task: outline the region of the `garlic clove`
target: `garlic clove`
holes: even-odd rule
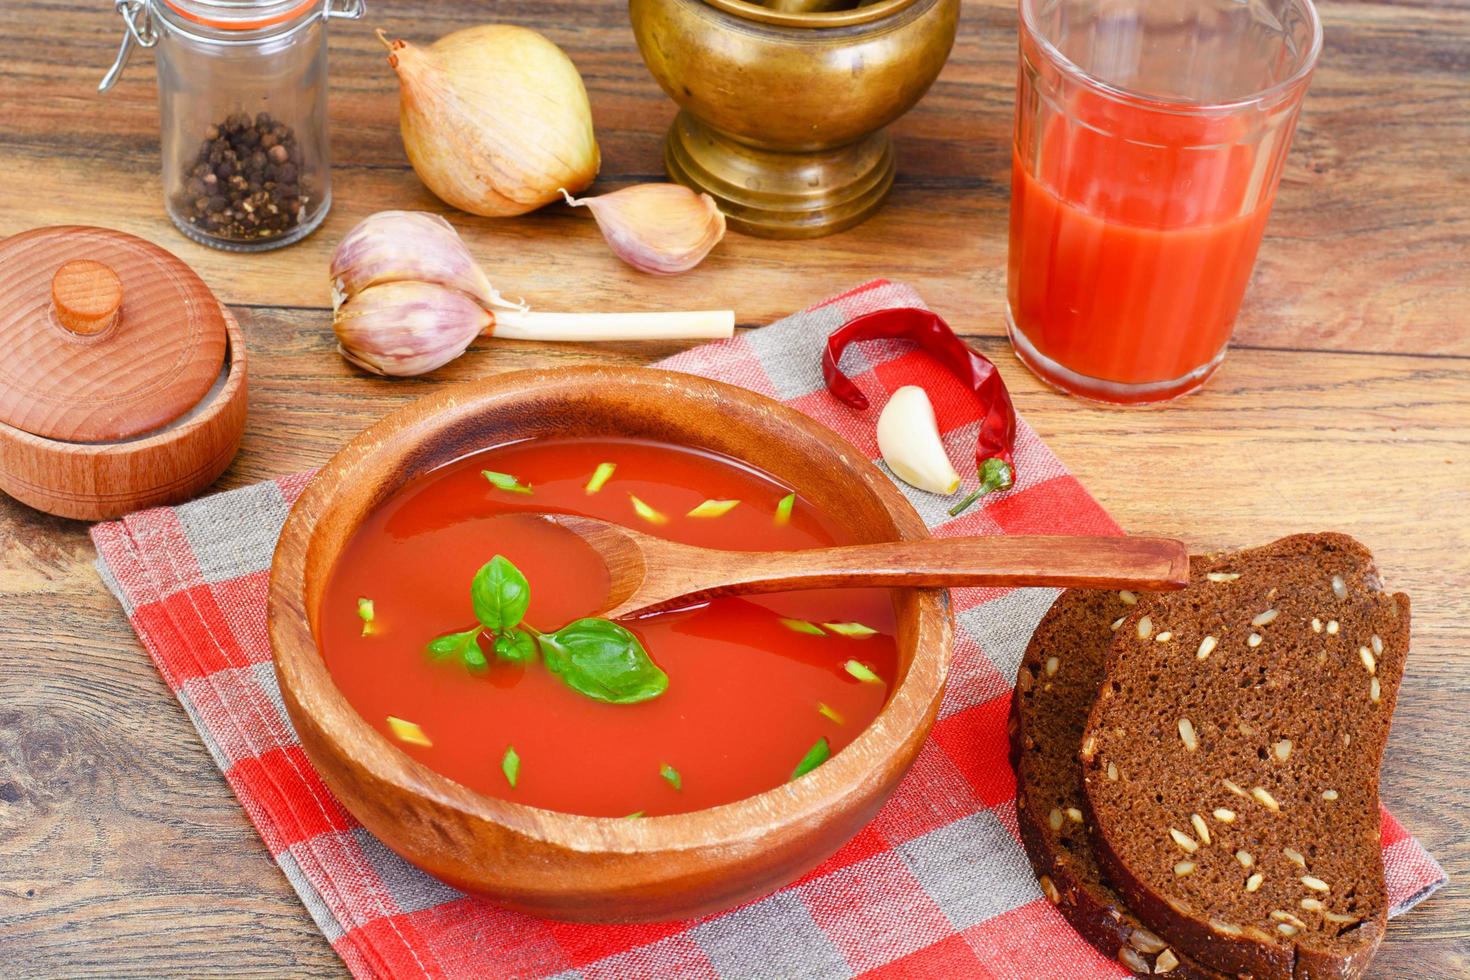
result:
[[[725,217],[708,194],[698,194],[680,184],[662,183],[639,185],[595,197],[575,198],[563,188],[562,193],[571,207],[587,207],[592,213],[609,245],[617,256],[639,270],[653,274],[670,275],[686,271],[698,265],[724,236],[726,228]]]
[[[880,415],[877,427],[877,441],[882,458],[895,475],[907,483],[920,489],[939,494],[953,494],[960,485],[960,478],[949,459],[942,443],[933,406],[923,387],[905,385],[893,393]]]
[[[373,373],[396,376],[409,376],[427,373],[458,357],[478,335],[492,327],[494,317],[467,295],[455,289],[424,282],[389,282],[368,287],[347,298],[334,312],[333,325],[342,355],[350,362]]]
[[[351,229],[338,245],[332,257],[330,273],[334,309],[363,290],[383,283],[413,281],[440,285],[467,293],[487,309],[526,310],[525,304],[508,302],[491,284],[454,227],[440,215],[426,212],[384,211],[370,215]]]

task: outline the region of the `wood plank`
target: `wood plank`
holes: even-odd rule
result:
[[[1470,526],[1470,360],[1236,350],[1209,389],[1162,411],[1104,411],[1042,389],[996,339],[979,345],[1001,364],[1023,414],[1125,527],[1180,536],[1197,549],[1256,544],[1293,530],[1348,529],[1375,550],[1388,583],[1414,597],[1414,641],[1384,772],[1384,799],[1451,870],[1451,884],[1423,908],[1393,924],[1375,971],[1384,976],[1452,976],[1470,971],[1470,809],[1464,807],[1464,706],[1470,695]],[[26,975],[340,975],[343,969],[258,841],[197,737],[95,575],[84,525],[44,517],[0,497],[0,926],[11,974]],[[253,359],[252,413],[242,454],[219,486],[232,487],[320,464],[358,429],[441,382],[357,378],[332,354],[317,311],[240,310]],[[499,343],[456,362],[443,381],[526,367],[593,362],[642,363],[673,348],[628,344],[612,349]]]
[[[407,168],[397,133],[394,80],[368,27],[380,25],[419,40],[490,18],[535,25],[566,47],[587,78],[604,155],[602,189],[661,176],[661,137],[675,110],[644,70],[620,5],[571,0],[446,5],[427,17],[407,0],[373,0],[368,23],[336,25],[332,46],[336,208],[321,231],[295,247],[251,258],[216,252],[184,240],[163,216],[157,157],[157,114],[151,58],[137,55],[121,85],[101,98],[94,85],[116,48],[122,24],[106,4],[61,0],[0,5],[0,34],[13,42],[0,74],[0,172],[15,176],[0,183],[0,234],[64,220],[115,226],[158,242],[192,263],[228,302],[280,306],[324,306],[326,258],[343,232],[366,213],[389,207],[440,208]],[[1460,324],[1470,304],[1470,169],[1463,164],[1470,95],[1463,83],[1470,14],[1461,6],[1334,2],[1324,5],[1327,44],[1239,326],[1239,342],[1270,347],[1470,354],[1470,335]],[[900,183],[885,213],[856,230],[815,243],[771,243],[731,235],[702,269],[671,281],[631,273],[608,254],[587,217],[556,207],[526,218],[493,220],[452,215],[498,283],[545,309],[669,309],[721,304],[735,308],[743,325],[766,322],[835,289],[878,275],[911,281],[940,309],[978,335],[1002,335],[1009,143],[1015,69],[1014,6],[1005,0],[967,2],[954,55],[929,97],[895,127],[901,159]]]

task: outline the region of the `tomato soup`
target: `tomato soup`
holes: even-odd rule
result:
[[[669,814],[731,802],[783,784],[841,750],[877,716],[898,676],[894,612],[888,590],[826,590],[718,600],[624,623],[652,662],[644,671],[667,678],[661,693],[632,703],[610,703],[588,696],[549,645],[559,629],[596,611],[608,589],[608,573],[591,547],[569,532],[529,514],[572,513],[603,519],[682,543],[734,550],[781,550],[847,543],[835,523],[766,473],[720,455],[638,440],[554,439],[516,443],[474,454],[410,482],[370,516],[346,547],[330,579],[318,621],[320,649],[338,688],[367,721],[422,764],[481,793],[551,810],[606,817]],[[521,648],[500,650],[472,603],[471,584],[497,554],[514,567],[530,589]],[[429,649],[438,637],[466,637],[443,641],[447,656]]]

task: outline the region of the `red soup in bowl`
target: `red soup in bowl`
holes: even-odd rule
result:
[[[269,587],[269,632],[282,699],[306,754],[336,799],[387,846],[440,879],[524,912],[577,921],[653,921],[699,916],[747,902],[811,870],[866,825],[912,764],[937,714],[953,639],[944,592],[932,589],[814,592],[715,602],[620,624],[584,620],[602,601],[606,573],[580,540],[538,514],[572,511],[694,544],[757,550],[923,538],[928,532],[901,492],[864,455],[827,428],[766,397],[706,379],[650,369],[587,367],[517,372],[444,388],[393,413],[352,440],[313,477],[292,508],[275,553]]]
[[[410,481],[371,513],[349,540],[328,582],[319,616],[321,653],[338,688],[363,718],[420,763],[482,794],[552,810],[601,817],[653,816],[702,809],[749,797],[804,775],[849,744],[881,711],[898,669],[893,600],[887,590],[859,589],[807,591],[748,598],[729,597],[622,623],[636,641],[639,679],[654,678],[656,691],[635,681],[625,697],[597,686],[590,695],[569,680],[555,632],[594,613],[608,591],[608,574],[601,560],[580,537],[532,515],[565,512],[595,517],[683,543],[730,550],[784,550],[851,542],[838,525],[777,478],[722,454],[643,439],[582,437],[531,439],[474,453]],[[485,612],[476,576],[481,569],[511,592],[518,619],[501,630],[498,609]]]

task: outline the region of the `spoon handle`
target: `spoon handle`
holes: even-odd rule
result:
[[[718,576],[724,581],[719,586],[693,587],[685,593],[709,597],[725,594],[777,592],[805,588],[872,586],[904,587],[1031,586],[1165,590],[1185,587],[1189,576],[1188,552],[1181,541],[1163,538],[1124,536],[1040,536],[1010,535],[935,539],[765,553],[722,553],[731,560],[689,571],[691,579]]]

